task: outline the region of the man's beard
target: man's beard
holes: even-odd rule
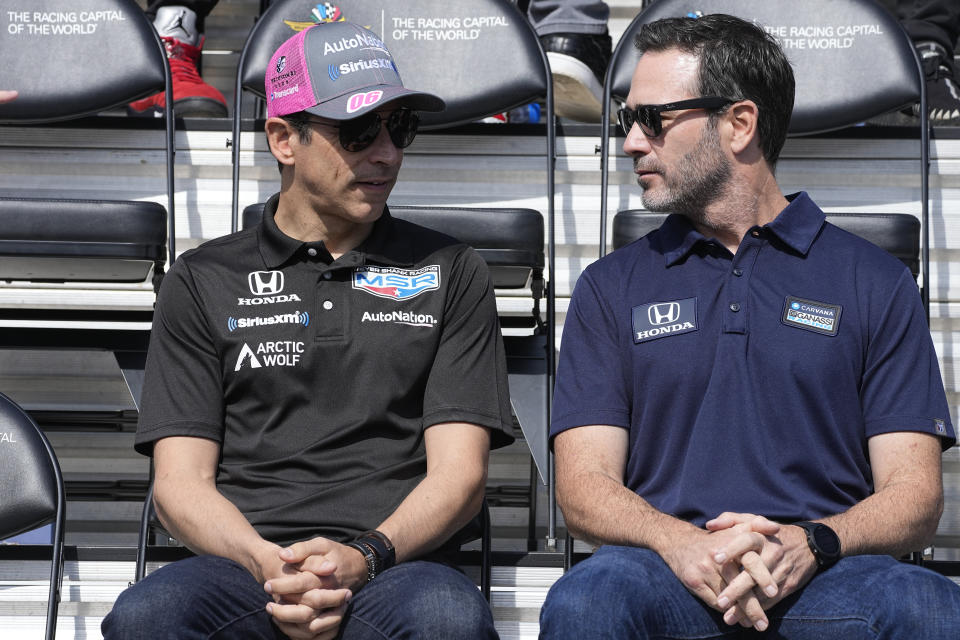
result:
[[[712,122],[704,130],[694,149],[685,154],[668,175],[662,165],[643,166],[644,170],[657,172],[664,183],[656,191],[644,190],[642,201],[646,210],[681,214],[696,222],[702,222],[708,205],[721,196],[731,175],[732,169],[730,162],[721,149],[717,128]],[[634,170],[642,166],[643,158],[634,158]]]

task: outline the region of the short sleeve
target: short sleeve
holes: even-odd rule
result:
[[[957,441],[950,417],[936,354],[917,287],[908,271],[904,270],[894,289],[871,301],[869,336],[860,397],[867,437],[894,431],[918,431],[938,436],[945,450]]]
[[[629,357],[629,348],[621,343],[615,312],[600,291],[592,275],[592,270],[588,268],[580,277],[574,289],[564,325],[557,374],[550,433],[551,439],[561,432],[574,427],[599,424],[629,428],[631,421],[631,396],[629,383],[625,374],[624,359]]]
[[[222,442],[224,408],[221,365],[187,261],[181,258],[164,278],[154,313],[135,447],[139,452],[150,455],[155,441],[168,436],[195,436]]]
[[[453,261],[444,307],[442,328],[436,355],[428,376],[424,395],[423,426],[455,421],[476,424],[490,429],[492,448],[504,446],[514,441],[505,354],[497,313],[495,295],[486,264],[472,248],[465,247]]]

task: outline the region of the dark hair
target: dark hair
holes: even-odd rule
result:
[[[795,81],[792,69],[778,42],[761,27],[736,17],[723,14],[709,14],[698,18],[684,17],[663,19],[644,25],[636,37],[635,44],[641,54],[648,51],[659,52],[674,48],[696,56],[699,60],[698,86],[690,89],[698,91],[700,96],[719,96],[737,100],[752,100],[758,107],[758,139],[765,158],[771,169],[775,166],[786,137],[794,102]]]
[[[300,111],[280,117],[293,127],[296,131],[301,141],[305,144],[310,144],[312,136],[312,129],[310,126],[310,115],[305,111]],[[278,169],[282,175],[284,165],[278,161]]]

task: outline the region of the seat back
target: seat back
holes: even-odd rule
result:
[[[907,214],[867,213],[826,213],[827,221],[834,225],[861,237],[871,242],[900,260],[908,267],[916,280],[920,272],[920,238],[921,226],[917,217]],[[669,214],[635,210],[623,210],[614,215],[613,228],[613,248],[616,250],[646,235],[660,226]]]
[[[243,94],[249,92],[264,98],[264,71],[275,48],[298,31],[319,22],[345,20],[361,24],[378,34],[392,53],[406,86],[440,95],[448,107],[440,113],[421,113],[423,130],[437,130],[467,123],[545,97],[547,118],[545,147],[547,211],[547,281],[554,280],[554,177],[555,135],[552,86],[548,64],[538,37],[526,18],[510,0],[412,0],[390,3],[374,0],[346,0],[333,6],[313,7],[296,0],[274,0],[251,31],[240,57],[235,95],[233,140],[239,142]],[[543,384],[536,385],[541,397],[535,415],[525,418],[514,397],[514,405],[543,480],[549,479],[546,434],[555,347],[554,330],[545,328],[535,339],[546,343],[540,350]],[[233,230],[239,225],[240,144],[233,144]],[[489,222],[479,224],[464,241],[483,250],[485,230],[497,238],[501,232]],[[546,287],[546,319],[551,326],[556,302],[551,287]],[[555,517],[551,511],[548,536],[554,538]],[[496,64],[487,64],[492,52],[496,52]],[[506,272],[490,263],[501,276]],[[390,206],[399,214],[401,208]]]
[[[547,425],[543,404],[545,392],[542,366],[545,358],[545,327],[541,321],[540,302],[545,293],[544,266],[544,235],[543,216],[532,209],[440,207],[400,205],[390,207],[391,215],[446,234],[474,248],[488,265],[495,289],[530,289],[532,300],[531,315],[519,318],[501,315],[501,325],[505,327],[536,327],[537,331],[533,344],[523,336],[505,336],[512,403],[538,469],[544,474],[548,464]],[[251,228],[262,221],[265,202],[246,206],[242,213],[243,228]]]
[[[621,38],[611,65],[608,84],[611,96],[622,103],[627,97],[633,72],[639,59],[633,40],[644,24],[660,19],[698,13],[727,13],[758,23],[779,40],[794,70],[796,81],[796,97],[790,128],[790,135],[803,135],[847,127],[915,102],[920,98],[922,76],[918,74],[913,45],[894,16],[875,0],[807,0],[800,2],[789,0],[714,0],[706,6],[693,0],[658,0],[634,19]]]
[[[131,283],[160,279],[166,259],[166,211],[161,205],[151,202],[127,201],[59,200],[48,198],[20,198],[0,197],[0,275],[9,280],[52,282],[102,282]]]
[[[242,51],[238,68],[233,140],[238,140],[243,93],[249,92],[265,98],[265,70],[271,56],[278,46],[297,32],[318,23],[345,20],[363,25],[379,35],[393,55],[406,86],[433,93],[444,99],[447,108],[443,112],[421,112],[421,129],[440,129],[470,122],[542,98],[547,100],[548,113],[552,113],[552,89],[547,61],[538,39],[526,18],[510,0],[411,0],[401,3],[385,3],[375,0],[347,0],[330,9],[315,8],[298,0],[275,0],[263,14],[250,33]],[[233,230],[237,228],[240,147],[234,143],[234,183]],[[547,119],[549,158],[553,157],[553,117]],[[548,187],[551,197],[553,192],[552,161],[548,161]],[[493,51],[497,52],[497,64],[481,64]]]
[[[165,206],[144,201],[111,201],[76,197],[77,193],[45,185],[40,197],[19,185],[5,184],[0,188],[0,347],[111,348],[133,335],[149,331],[150,311],[165,263],[175,258],[174,167],[174,126],[170,70],[164,45],[142,8],[133,0],[34,0],[0,11],[0,60],[0,87],[19,90],[18,99],[0,106],[0,127],[30,128],[39,136],[58,135],[61,124],[116,109],[157,92],[166,92],[164,144],[167,200]],[[136,351],[146,344],[143,335],[138,335]],[[108,113],[101,120],[113,120],[114,116]],[[155,128],[152,119],[144,127]]]
[[[65,497],[63,481],[57,458],[48,440],[33,420],[14,402],[0,393],[0,540],[27,532],[49,523],[53,523],[53,541],[47,615],[46,638],[54,638],[60,593],[65,512]]]
[[[160,522],[153,502],[154,486],[152,481],[149,486],[141,509],[141,513],[135,569],[134,582],[138,582],[146,576],[147,570],[147,557],[152,537],[156,534],[167,535]],[[490,588],[492,571],[491,548],[491,524],[489,506],[485,499],[481,507],[481,511],[477,519],[481,542],[480,557],[478,562],[480,573],[480,590],[489,603],[491,596]],[[169,559],[178,559],[189,556],[191,552],[183,547],[178,547]],[[461,552],[462,557],[467,555],[471,552]]]
[[[443,207],[396,205],[389,208],[393,216],[449,235],[474,248],[489,266],[494,286],[500,289],[521,289],[529,287],[540,293],[533,296],[538,300],[543,295],[544,242],[543,216],[537,211],[530,209]],[[242,215],[243,229],[250,228],[262,221],[265,202],[244,207]]]
[[[174,256],[173,165],[174,128],[169,65],[163,45],[149,20],[134,0],[76,0],[67,5],[61,0],[35,0],[20,10],[2,11],[0,25],[5,35],[0,44],[4,64],[0,68],[0,87],[20,90],[17,100],[0,105],[0,125],[18,126],[64,122],[98,114],[164,90],[167,94],[166,129],[167,213],[163,222],[170,226],[159,245],[161,249],[169,243],[169,254]],[[142,219],[141,208],[94,200],[48,197],[32,202],[21,193],[15,200],[6,200],[0,210],[0,248],[5,256],[87,258],[103,260],[106,280],[115,279],[108,269],[125,267],[115,263],[128,253],[118,246],[144,243],[139,223]],[[152,234],[148,244],[157,245],[157,234]],[[41,275],[55,275],[40,266]],[[124,219],[127,215],[137,218],[133,224]],[[42,250],[29,242],[44,243]],[[1,195],[8,196],[13,189],[9,187]],[[106,210],[96,212],[101,203]]]
[[[635,36],[644,25],[662,18],[710,13],[727,13],[758,23],[779,40],[794,70],[796,81],[796,98],[788,135],[797,136],[844,128],[919,101],[922,108],[920,163],[923,244],[921,269],[924,283],[928,282],[927,220],[928,216],[928,140],[923,73],[912,43],[897,19],[875,0],[715,0],[707,6],[692,0],[656,0],[638,15],[625,31],[615,50],[606,74],[603,131],[610,132],[611,100],[623,102],[629,92],[631,79],[639,57],[634,44]],[[609,136],[603,135],[601,142],[601,204],[600,255],[606,253],[606,233]]]

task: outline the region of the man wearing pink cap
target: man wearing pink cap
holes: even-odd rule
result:
[[[417,110],[443,110],[441,98],[404,88],[392,56],[375,33],[345,21],[315,26],[290,38],[274,53],[266,72],[268,144],[280,167],[282,189],[266,203],[262,224],[185,252],[164,278],[155,314],[135,448],[154,458],[156,511],[169,532],[198,555],[160,568],[122,594],[102,626],[105,638],[348,638],[497,638],[489,608],[474,584],[450,563],[462,541],[476,536],[475,519],[482,505],[489,449],[512,442],[512,422],[494,294],[485,263],[472,249],[446,236],[391,217],[386,203],[418,124]]]

